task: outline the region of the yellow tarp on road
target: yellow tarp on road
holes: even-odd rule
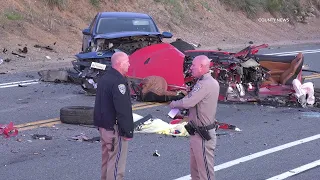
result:
[[[151,118],[138,128],[135,132],[136,133],[151,133],[168,135],[181,136],[190,136],[184,127],[187,123],[188,122],[182,121],[177,124],[171,124],[164,121],[160,119],[156,118]],[[134,121],[136,121],[144,117],[134,113],[133,115],[134,119]]]

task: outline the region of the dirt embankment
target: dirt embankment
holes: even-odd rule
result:
[[[82,38],[82,31],[90,22],[98,11],[122,11],[141,12],[150,14],[155,20],[162,31],[171,31],[174,35],[173,40],[179,37],[190,42],[202,44],[202,48],[230,48],[238,46],[244,47],[251,41],[256,44],[264,43],[275,44],[289,44],[295,42],[299,42],[316,41],[320,39],[319,31],[320,27],[319,8],[320,2],[316,0],[303,1],[305,12],[299,12],[294,16],[287,18],[274,17],[269,13],[265,12],[259,13],[253,18],[247,18],[248,9],[245,8],[239,11],[235,10],[224,1],[224,4],[217,0],[192,0],[188,1],[166,0],[110,0],[106,1],[94,0],[45,0],[41,1],[21,0],[0,0],[1,4],[0,23],[0,56],[4,61],[0,66],[0,73],[9,73],[21,71],[37,71],[43,69],[49,69],[70,66],[74,55],[80,51]],[[12,55],[12,52],[23,56]],[[299,18],[302,23],[295,22]],[[307,4],[312,1],[315,4]],[[249,6],[249,10],[254,9]]]

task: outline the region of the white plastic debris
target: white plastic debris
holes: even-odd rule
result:
[[[93,85],[96,90],[97,87],[97,83],[95,83],[93,79],[88,79],[88,82]]]
[[[50,60],[51,60],[51,57],[50,56],[46,56],[47,59]]]
[[[156,149],[155,152],[154,151],[153,156],[159,157],[160,155]]]
[[[306,104],[313,105],[315,102],[314,90],[314,86],[312,82],[307,82],[303,84],[301,84],[301,83],[298,79],[294,79],[292,83],[295,91],[296,92],[295,95],[298,99],[298,100],[302,107],[306,107]],[[307,94],[309,96],[306,98]]]
[[[236,86],[240,94],[240,96],[244,96],[245,94],[244,88],[242,84],[236,84]]]
[[[179,112],[180,110],[176,108],[172,109],[171,109],[169,113],[168,112],[168,116],[171,118],[174,118]]]
[[[3,59],[0,58],[0,64],[4,63],[3,62]]]

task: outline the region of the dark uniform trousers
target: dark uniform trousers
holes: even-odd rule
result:
[[[123,139],[123,137],[120,137],[118,131],[118,125],[114,125],[115,131],[111,130],[107,130],[105,129],[100,127],[99,130],[101,139],[102,151],[102,163],[101,176],[101,180],[123,180],[125,172],[125,168],[127,156],[128,146],[128,141]]]
[[[212,139],[208,141],[204,140],[198,135],[200,134],[195,133],[195,135],[190,136],[190,166],[191,176],[192,180],[213,180],[215,179],[214,174],[214,152],[216,145],[216,136],[215,131],[216,130],[213,129],[209,130]]]

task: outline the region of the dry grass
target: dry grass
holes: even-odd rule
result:
[[[273,15],[275,16],[279,13],[282,17],[289,18],[297,21],[297,17],[302,15],[302,17],[309,7],[315,7],[316,9],[320,9],[320,0],[306,0],[303,4],[303,1],[299,0],[219,0],[223,3],[229,8],[233,10],[240,10],[246,13],[248,18],[254,18],[258,16],[261,12],[269,12]]]
[[[67,8],[68,4],[68,0],[45,0],[47,4],[51,7],[56,7],[60,9],[61,10],[63,10]]]

